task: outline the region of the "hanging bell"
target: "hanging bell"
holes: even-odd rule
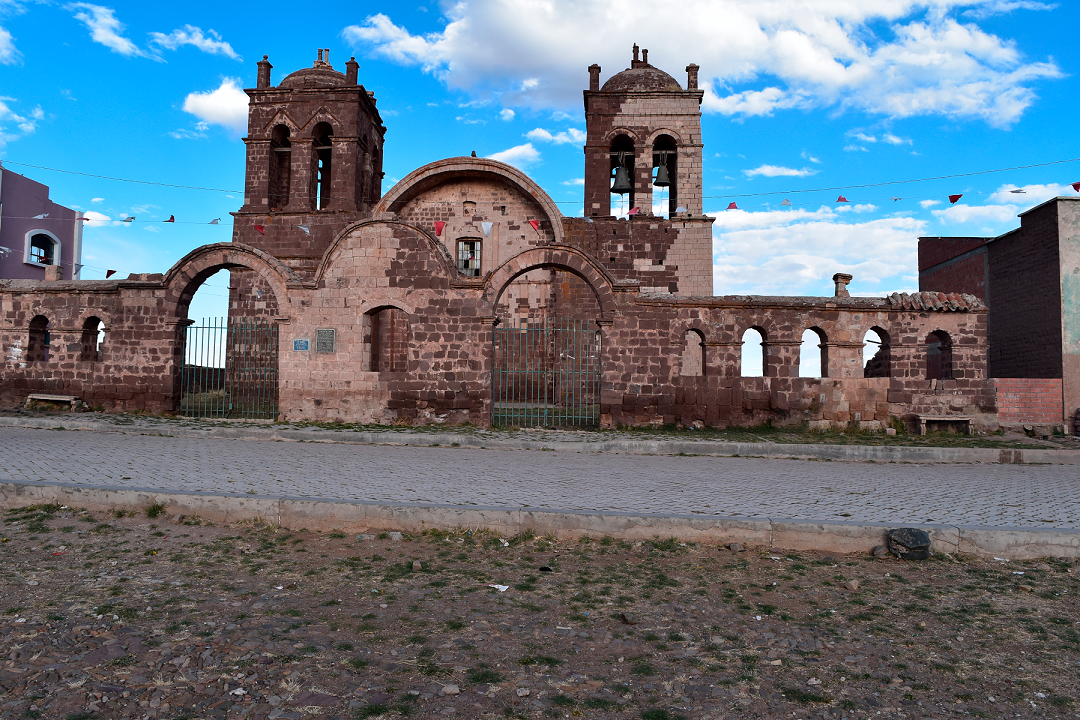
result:
[[[630,183],[628,171],[624,166],[619,166],[616,170],[615,178],[610,192],[622,195],[630,192],[632,188]]]
[[[656,177],[653,183],[654,186],[661,187],[667,187],[671,185],[668,169],[664,163],[658,166]]]

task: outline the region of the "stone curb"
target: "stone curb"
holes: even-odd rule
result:
[[[141,508],[161,502],[169,515],[194,515],[217,524],[256,519],[292,530],[363,532],[395,530],[416,533],[429,529],[487,528],[509,537],[527,531],[569,539],[584,535],[609,536],[629,541],[674,537],[683,541],[719,543],[739,542],[749,546],[764,546],[784,550],[811,550],[840,553],[866,553],[884,542],[885,531],[898,525],[888,523],[689,515],[641,514],[601,511],[399,503],[224,494],[55,483],[0,481],[0,506],[10,508],[45,503],[56,503],[101,512],[118,507]],[[1021,560],[1048,556],[1080,558],[1080,530],[935,524],[907,525],[927,530],[935,552],[961,553]]]
[[[265,427],[217,427],[207,428],[127,426],[104,422],[71,418],[38,418],[0,417],[0,427],[80,430],[174,437],[249,440],[278,440],[356,444],[409,446],[455,446],[475,448],[665,455],[702,455],[865,462],[1009,464],[1080,464],[1080,450],[965,448],[754,443],[702,440],[641,440],[619,439],[588,441],[535,441],[522,438],[493,438],[454,433],[425,433],[331,430],[287,428],[270,425]]]

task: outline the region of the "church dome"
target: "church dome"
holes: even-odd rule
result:
[[[636,66],[625,70],[611,77],[602,87],[602,92],[661,92],[682,91],[681,85],[671,76],[658,68],[642,63],[635,63]]]
[[[327,66],[306,68],[291,73],[281,81],[278,87],[296,89],[313,89],[333,87],[343,87],[348,85],[344,74],[331,68]]]

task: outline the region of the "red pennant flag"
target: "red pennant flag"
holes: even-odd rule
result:
[[[446,224],[445,222],[437,221],[434,224],[436,231],[436,236],[441,236],[443,230]]]
[[[106,279],[110,278],[112,275],[116,273],[116,271],[114,270],[107,270],[106,275]]]
[[[963,195],[961,194],[955,194],[953,195],[949,195],[949,200],[951,204],[955,204],[957,201],[961,199]]]
[[[539,221],[535,220],[528,220],[529,223],[538,234],[539,234]]]
[[[260,235],[265,235],[265,226],[259,225],[253,225],[253,226]]]
[[[639,207],[635,207],[630,210],[629,209],[628,215],[634,215],[639,214],[640,210]]]
[[[175,221],[175,219],[173,215],[171,215],[169,216],[171,217],[163,222],[174,223]]]
[[[739,209],[737,206],[736,202],[732,201],[727,208],[727,210],[735,210]]]
[[[1075,182],[1077,183],[1072,183],[1072,186],[1075,192],[1080,192],[1080,182]]]
[[[845,203],[849,202],[844,196],[840,195],[837,200],[836,202],[839,203]]]

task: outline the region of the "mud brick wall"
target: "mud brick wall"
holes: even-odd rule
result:
[[[1003,424],[1042,423],[1061,423],[1063,416],[1062,393],[1062,379],[1012,378],[994,378],[998,402],[999,421]]]
[[[1062,378],[1061,268],[1058,243],[1057,203],[1050,203],[1022,216],[1021,229],[989,243],[990,288],[993,299],[990,318],[990,375],[995,377]]]
[[[990,238],[972,237],[945,238],[941,237],[921,237],[918,244],[919,284],[920,291],[968,293],[982,299],[986,304],[990,304],[987,281],[989,275],[987,244]]]
[[[0,405],[19,405],[31,392],[77,396],[90,405],[113,410],[171,410],[173,406],[172,381],[175,365],[172,349],[179,327],[164,314],[165,294],[158,275],[149,280],[40,282],[36,281],[0,281]],[[28,354],[30,339],[29,325],[37,315],[48,319],[49,353]],[[84,327],[93,317],[105,322],[106,334],[100,349],[88,359],[84,354]]]

